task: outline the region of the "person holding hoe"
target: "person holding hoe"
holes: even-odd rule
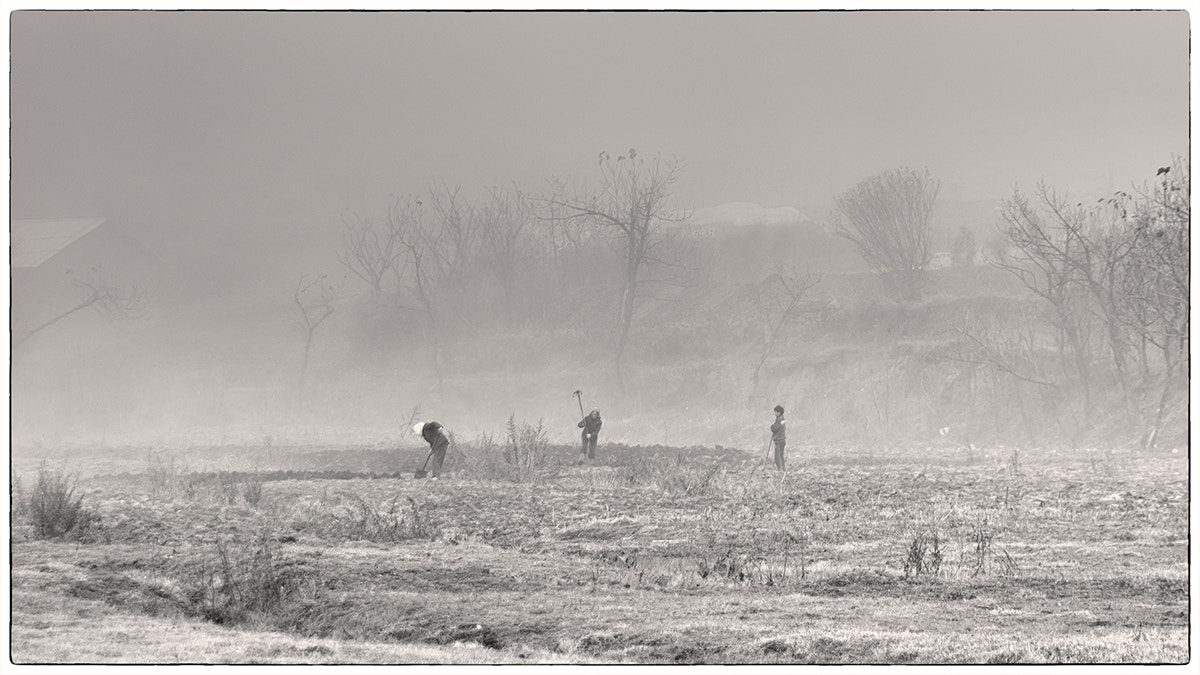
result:
[[[417,422],[412,428],[414,434],[421,436],[430,446],[430,451],[422,468],[416,472],[415,477],[422,478],[426,476],[425,466],[429,464],[430,458],[434,461],[431,468],[432,480],[438,480],[450,441],[443,425],[435,421],[429,422]]]
[[[597,440],[602,424],[600,412],[598,409],[592,409],[590,413],[579,422],[578,427],[584,430],[581,432],[582,446],[582,455],[581,459],[586,459],[591,460],[595,459],[595,455]]]
[[[772,434],[771,439],[775,446],[774,459],[777,469],[781,470],[785,470],[785,462],[784,453],[786,442],[786,423],[784,417],[784,409],[780,404],[774,407],[776,418],[770,429]]]

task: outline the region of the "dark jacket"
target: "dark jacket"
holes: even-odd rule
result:
[[[421,435],[430,445],[433,450],[441,446],[445,446],[449,444],[449,440],[444,431],[444,427],[439,423],[435,421],[431,421],[426,423],[422,428]]]
[[[772,433],[772,442],[786,442],[786,422],[781,415],[771,426],[770,429]]]
[[[602,425],[602,421],[599,414],[588,414],[577,426],[580,428],[584,429],[586,433],[594,436],[598,434]]]

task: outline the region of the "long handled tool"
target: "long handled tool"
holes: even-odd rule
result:
[[[587,417],[583,409],[581,397],[582,393],[581,390],[575,390],[572,395],[578,399],[581,417]]]
[[[586,418],[586,414],[585,414],[583,409],[581,396],[582,394],[581,390],[576,389],[572,395],[578,399],[581,417],[582,418]],[[588,445],[585,443],[583,447],[583,454],[580,461],[583,462],[587,455],[586,449]],[[585,429],[585,435],[586,433],[586,427]]]
[[[431,448],[429,453],[426,458],[425,462],[422,467],[415,472],[414,477],[418,479],[424,478],[427,474],[426,467],[433,453],[433,449]]]

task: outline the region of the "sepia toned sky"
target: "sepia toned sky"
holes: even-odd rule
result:
[[[995,199],[1039,179],[1083,195],[1126,188],[1188,149],[1189,16],[1181,11],[664,12],[353,12],[25,12],[10,13],[11,212],[14,218],[103,215],[187,235],[186,240],[335,225],[346,212],[378,213],[391,198],[443,182],[472,189],[514,182],[534,193],[552,176],[587,177],[600,151],[658,153],[686,161],[675,195],[683,206],[702,207],[740,200],[771,206],[821,204],[874,172],[902,165],[926,167],[943,182],[943,199]]]

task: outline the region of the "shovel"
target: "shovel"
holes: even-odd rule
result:
[[[420,469],[417,470],[414,475],[415,478],[420,479],[426,477],[428,473],[426,470],[429,460],[432,456],[433,452],[432,447],[429,453],[426,458],[425,462]]]

